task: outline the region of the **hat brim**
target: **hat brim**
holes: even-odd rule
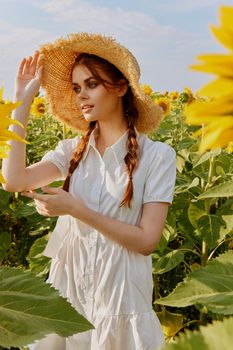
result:
[[[43,65],[42,86],[46,93],[46,97],[50,106],[50,112],[61,121],[80,132],[86,132],[88,128],[89,124],[83,116],[82,112],[78,107],[76,94],[73,90],[72,81],[72,72],[75,60],[80,53],[87,53],[99,56],[105,59],[116,66],[124,75],[128,80],[134,96],[135,105],[139,112],[139,116],[135,123],[137,130],[142,133],[147,133],[156,129],[161,119],[162,111],[160,107],[148,96],[144,94],[139,84],[140,70],[137,61],[130,51],[116,42],[114,39],[97,34],[79,33],[69,35],[68,38],[58,40],[51,44],[47,44],[40,47],[41,59],[39,63]]]

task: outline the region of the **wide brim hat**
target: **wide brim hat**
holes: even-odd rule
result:
[[[71,34],[64,38],[59,38],[53,43],[48,43],[40,47],[41,58],[39,63],[43,65],[42,86],[45,91],[45,95],[50,107],[50,113],[59,120],[71,127],[82,133],[87,131],[89,124],[85,119],[77,104],[77,94],[73,91],[72,80],[72,72],[76,58],[82,53],[94,54],[110,62],[118,68],[128,80],[134,96],[135,105],[139,113],[139,117],[135,122],[135,126],[140,133],[147,133],[153,131],[158,125],[162,115],[162,110],[152,99],[152,98],[144,93],[139,83],[140,73],[140,69],[137,61],[131,52],[111,37],[98,34],[93,34],[81,32],[76,34]]]

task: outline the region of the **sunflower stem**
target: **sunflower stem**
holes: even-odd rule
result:
[[[159,294],[158,279],[158,274],[153,274],[154,291],[154,300],[155,302],[158,298],[159,300]],[[156,304],[153,304],[156,306],[154,307],[156,312],[159,312],[160,310],[160,305]]]
[[[205,187],[205,191],[210,187],[211,187],[213,183],[214,167],[214,158],[215,157],[211,156],[209,166],[209,170],[207,183]],[[208,246],[206,241],[204,239],[202,242],[202,251],[201,264],[204,268],[207,265],[208,261]],[[206,198],[205,201],[205,211],[206,215],[209,215],[210,213],[210,209],[211,205],[210,198]],[[205,312],[201,310],[200,313],[200,320],[201,324],[204,324],[205,322]]]
[[[62,128],[63,132],[63,140],[66,139],[66,127],[64,123]]]

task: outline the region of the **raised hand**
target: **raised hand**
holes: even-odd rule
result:
[[[35,51],[33,57],[31,56],[22,60],[19,67],[15,83],[15,95],[16,99],[20,99],[23,100],[25,99],[31,103],[33,99],[38,92],[40,87],[41,81],[42,71],[43,67],[41,65],[38,69],[39,63],[39,52]]]

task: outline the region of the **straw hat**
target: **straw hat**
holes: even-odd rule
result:
[[[135,104],[139,113],[139,117],[135,124],[138,131],[142,133],[146,133],[155,129],[158,125],[162,114],[161,109],[149,96],[145,95],[139,85],[140,69],[137,61],[130,51],[118,43],[113,38],[97,34],[82,33],[70,34],[65,38],[61,38],[52,43],[45,44],[39,48],[42,55],[41,63],[44,66],[42,78],[42,86],[45,90],[47,99],[50,106],[50,112],[57,118],[80,132],[85,132],[88,128],[89,123],[86,121],[77,105],[77,97],[72,86],[72,71],[75,60],[80,53],[94,54],[103,58],[117,67],[128,80],[135,98]]]

